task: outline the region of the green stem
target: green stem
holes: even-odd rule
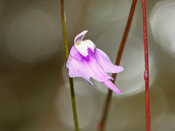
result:
[[[61,13],[62,27],[63,35],[64,43],[66,58],[66,60],[68,60],[69,54],[68,46],[67,42],[66,31],[66,26],[65,22],[66,24],[66,19],[64,11],[64,0],[59,1],[61,2]]]
[[[124,33],[123,34],[122,40],[120,45],[119,49],[115,63],[115,65],[120,65],[120,63],[122,56],[125,45],[128,35],[132,21],[136,5],[137,1],[138,0],[133,0],[130,10],[130,11],[127,22]],[[112,91],[110,90],[108,90],[108,92],[105,103],[103,111],[103,113],[102,117],[98,126],[98,131],[104,131],[106,119],[107,119],[107,115],[109,111],[110,104],[112,96]],[[117,75],[118,74],[112,74],[113,80],[114,78],[113,82],[114,84],[117,76]]]
[[[73,113],[74,122],[75,130],[78,131],[79,131],[78,117],[77,115],[76,102],[74,88],[73,79],[69,77],[69,81],[71,96],[72,109]],[[66,24],[65,24],[66,22],[64,10],[64,0],[60,0],[61,6],[61,11],[62,27],[64,41],[65,51],[66,56],[66,60],[68,60],[69,54],[68,46],[67,42],[66,33]]]

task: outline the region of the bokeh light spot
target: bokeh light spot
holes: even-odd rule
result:
[[[7,49],[11,55],[16,58],[25,62],[36,62],[45,59],[51,55],[55,52],[57,48],[57,44],[58,43],[54,42],[55,36],[56,38],[54,24],[52,20],[52,19],[53,18],[43,11],[38,9],[29,8],[29,9],[14,18],[9,25],[7,31],[6,35],[7,43]]]

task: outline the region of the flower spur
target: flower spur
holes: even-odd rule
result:
[[[90,40],[83,40],[87,32],[87,29],[76,36],[74,40],[74,44],[70,51],[70,54],[66,65],[69,70],[69,76],[72,77],[82,77],[88,81],[90,85],[94,85],[93,84],[90,80],[91,77],[97,81],[101,82],[107,87],[111,90],[118,94],[121,94],[120,90],[109,80],[113,80],[113,78],[106,73],[118,73],[123,71],[125,69],[121,66],[117,66],[113,64],[109,58],[106,53],[96,47],[96,45]]]

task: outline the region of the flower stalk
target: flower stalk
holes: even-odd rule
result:
[[[149,99],[149,66],[148,53],[148,49],[147,34],[147,26],[146,11],[146,0],[142,0],[142,4],[143,20],[143,30],[144,44],[144,48],[145,64],[144,78],[145,80],[145,102],[146,118],[146,130],[149,131],[150,131],[150,114]]]
[[[122,56],[125,45],[128,35],[132,21],[136,5],[137,1],[138,0],[133,0],[130,10],[130,11],[127,22],[124,33],[123,34],[122,40],[120,45],[119,49],[115,63],[115,65],[120,65],[120,63]],[[108,90],[108,92],[105,103],[103,111],[103,113],[102,117],[98,126],[98,131],[104,131],[106,119],[107,117],[107,113],[108,115],[111,100],[112,96],[112,91],[110,90]],[[114,83],[116,79],[117,75],[118,74],[112,74],[113,80],[114,78],[113,83]]]
[[[78,119],[76,105],[75,95],[74,88],[73,79],[69,77],[69,82],[71,95],[71,99],[72,107],[73,115],[75,130],[78,131],[79,131],[79,128]],[[68,60],[69,54],[68,46],[67,42],[66,33],[66,20],[64,10],[64,0],[60,0],[61,8],[61,13],[62,27],[63,35],[65,50],[66,57],[66,61]]]

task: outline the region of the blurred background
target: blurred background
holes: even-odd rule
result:
[[[0,131],[74,131],[70,98],[70,92],[68,84],[68,77],[67,70],[65,66],[65,57],[60,14],[60,0],[0,0]],[[175,0],[147,0],[147,14],[148,30],[149,52],[150,78],[150,98],[151,126],[153,131],[175,131],[175,125],[175,67]],[[117,87],[123,92],[121,96],[113,94],[113,97],[106,127],[107,131],[146,131],[145,120],[144,91],[144,82],[143,78],[144,64],[142,22],[142,3],[138,0],[131,28],[122,59],[121,64],[126,70],[119,74],[116,83]],[[68,43],[70,48],[73,44],[74,37],[86,28],[88,32],[85,38],[90,39],[101,49],[108,54],[112,61],[114,62],[126,23],[132,0],[65,0],[65,7]],[[84,79],[80,78],[74,78],[79,121],[81,131],[96,131],[96,127],[101,116],[103,107],[107,92],[107,88],[98,82],[93,81],[94,87],[90,86]]]

